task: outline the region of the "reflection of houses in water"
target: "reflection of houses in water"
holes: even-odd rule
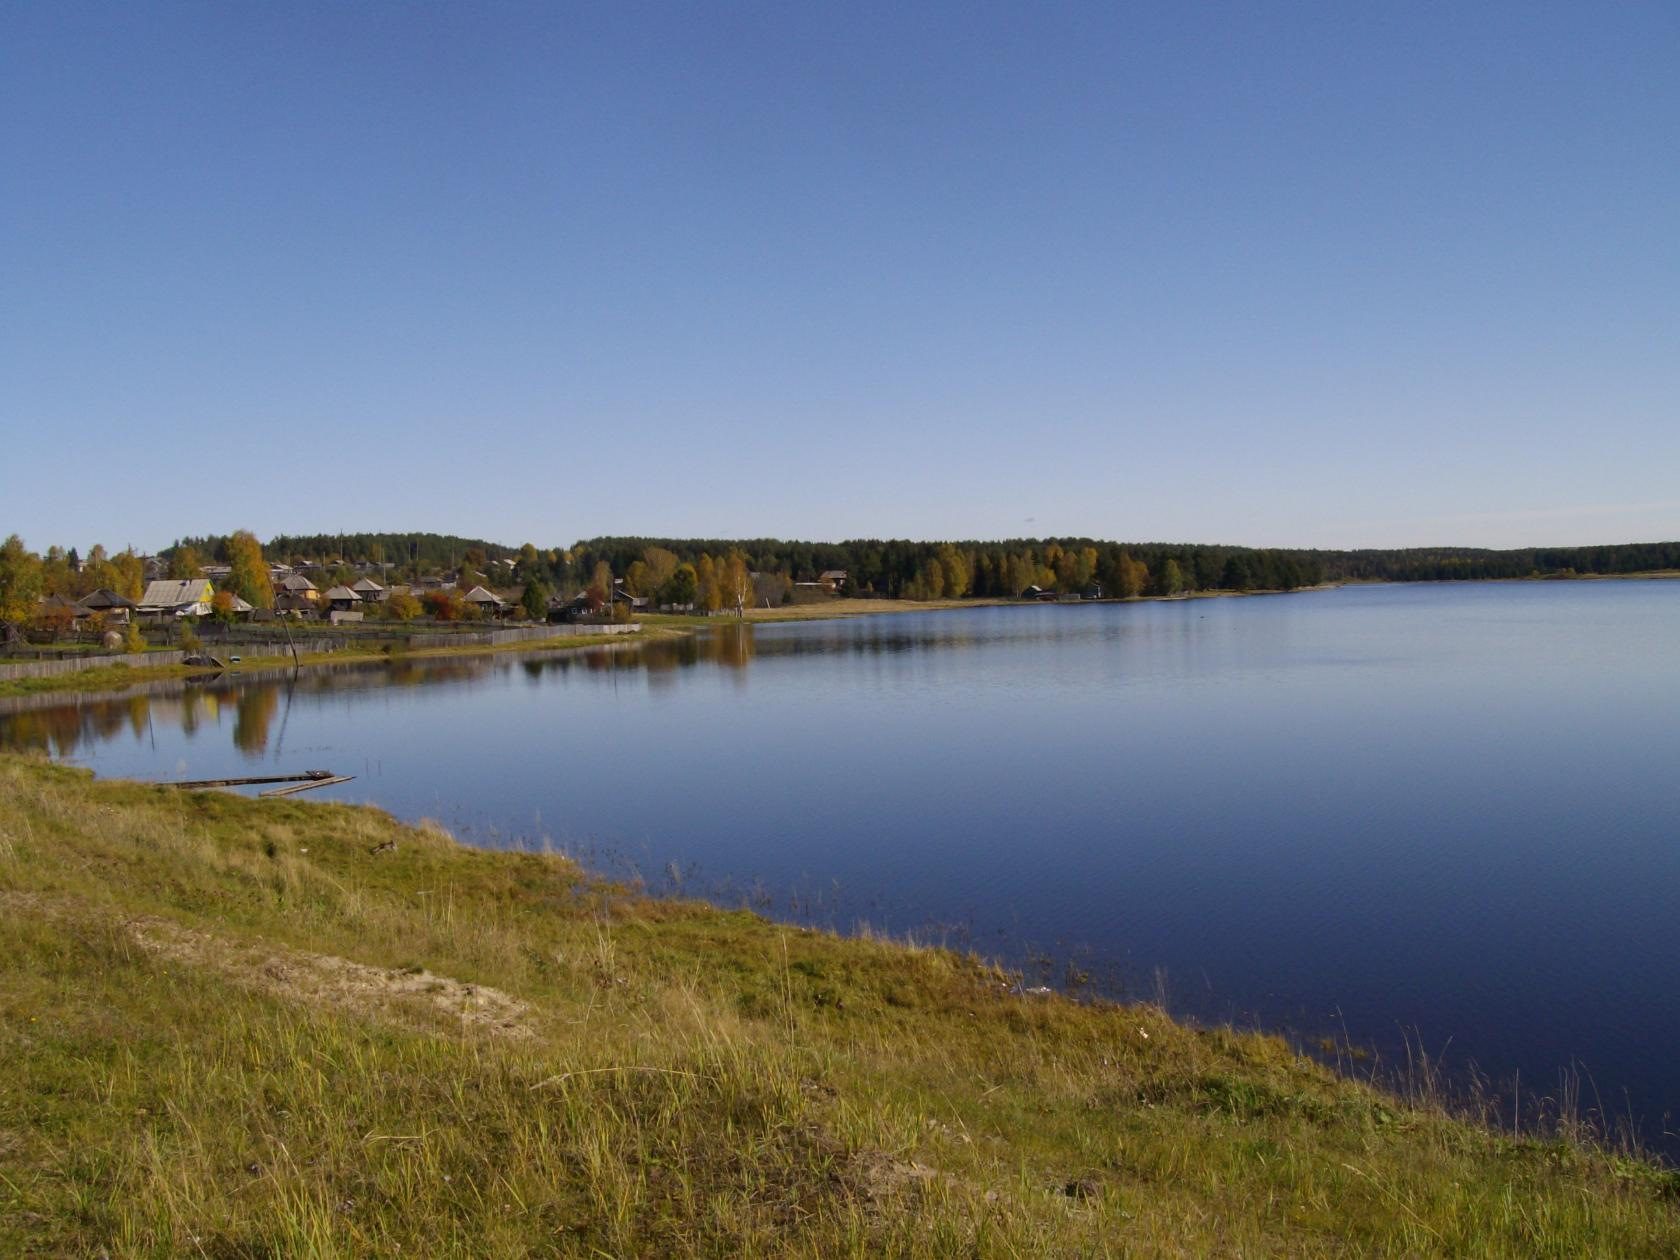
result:
[[[173,680],[141,684],[128,691],[100,696],[36,696],[0,701],[0,750],[71,757],[84,745],[117,738],[127,731],[137,740],[146,738],[153,727],[176,728],[189,738],[231,716],[231,743],[249,759],[267,755],[276,736],[276,723],[293,697],[368,690],[370,683],[406,687],[445,683],[469,683],[517,668],[534,681],[549,673],[646,673],[651,686],[668,685],[685,668],[710,665],[725,667],[744,683],[746,667],[759,652],[752,623],[718,624],[700,634],[641,642],[622,640],[591,647],[523,656],[472,656],[318,666],[301,672],[274,671],[266,677],[252,674],[206,682]],[[776,651],[786,651],[788,640],[776,640]]]

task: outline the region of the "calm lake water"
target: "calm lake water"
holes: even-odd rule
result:
[[[1657,1145],[1680,1088],[1680,581],[1373,586],[1273,597],[1117,605],[1019,606],[721,630],[703,639],[584,656],[480,659],[306,673],[294,681],[175,687],[111,701],[72,703],[0,718],[0,746],[43,747],[106,776],[194,779],[323,767],[358,779],[313,796],[378,803],[404,819],[438,818],[469,843],[503,847],[551,842],[597,867],[805,922],[914,932],[1017,962],[1053,955],[1058,984],[1069,960],[1128,995],[1166,998],[1181,1013],[1279,1028],[1306,1041],[1341,1034],[1395,1062],[1405,1039],[1530,1093],[1556,1091],[1561,1068],[1579,1072],[1587,1104],[1637,1119]]]

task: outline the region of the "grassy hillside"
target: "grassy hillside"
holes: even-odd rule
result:
[[[77,771],[0,757],[0,1254],[279,1256],[556,1255],[1140,1255],[1671,1256],[1680,1250],[1680,1192],[1674,1174],[1566,1142],[1511,1141],[1336,1077],[1266,1037],[1186,1029],[1149,1007],[1090,1006],[1018,993],[1009,976],[951,953],[824,935],[594,884],[562,857],[479,852],[364,809],[100,783]]]

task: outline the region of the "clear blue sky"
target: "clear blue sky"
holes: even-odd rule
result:
[[[0,3],[0,527],[31,542],[155,549],[180,534],[418,528],[553,545],[596,534],[975,537],[1057,534],[1278,545],[1544,544],[1680,537],[1680,6],[1655,3],[1138,4],[106,4]]]

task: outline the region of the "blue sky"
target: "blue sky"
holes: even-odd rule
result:
[[[418,528],[553,545],[596,534],[971,537],[1065,534],[1282,546],[1511,545],[1670,539],[1680,534],[1680,14],[1672,3],[1049,5],[77,4],[0,3],[0,528],[31,542],[157,548],[179,534]]]

